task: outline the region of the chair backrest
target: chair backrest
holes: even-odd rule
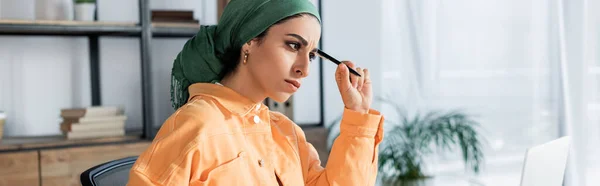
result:
[[[137,159],[137,156],[133,156],[104,163],[91,168],[83,172],[80,176],[80,180],[83,186],[107,186],[126,185],[128,181],[129,177],[129,172],[131,168]]]

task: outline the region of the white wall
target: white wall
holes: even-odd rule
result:
[[[381,1],[348,0],[324,0],[321,2],[322,8],[323,30],[322,39],[324,51],[340,60],[348,60],[353,62],[358,66],[368,68],[370,72],[373,84],[373,90],[376,97],[382,94],[381,56],[382,40],[381,33],[383,32],[381,23],[382,17],[382,5]],[[344,106],[340,96],[334,76],[336,65],[328,61],[324,61],[325,120],[325,124],[328,125],[342,114]],[[376,103],[372,106],[377,109],[380,105]]]
[[[6,111],[8,116],[5,128],[6,135],[29,135],[58,133],[60,108],[67,107],[73,105],[77,106],[90,103],[90,90],[83,87],[89,87],[89,63],[85,62],[85,58],[87,51],[87,47],[74,47],[78,46],[86,46],[86,40],[79,38],[23,37],[9,37],[1,36],[0,41],[0,95],[0,109]]]

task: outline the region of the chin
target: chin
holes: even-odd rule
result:
[[[276,102],[280,102],[281,103],[286,101],[290,98],[292,94],[286,93],[275,93],[268,97],[272,100]]]

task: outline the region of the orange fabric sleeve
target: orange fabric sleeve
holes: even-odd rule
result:
[[[306,141],[304,133],[298,135],[300,156],[304,168],[303,173],[305,176],[305,184],[308,186],[327,186],[331,185],[338,186],[357,186],[374,185],[377,174],[378,146],[383,138],[383,117],[378,111],[370,110],[368,114],[345,109],[343,115],[340,126],[340,134],[333,144],[326,168],[321,167],[321,162],[315,149],[311,144]]]

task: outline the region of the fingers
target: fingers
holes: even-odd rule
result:
[[[361,90],[362,87],[364,82],[363,69],[359,67],[359,68],[356,69],[356,70],[360,75],[361,73],[361,77],[357,77],[357,87],[355,87],[359,90]]]
[[[362,74],[364,81],[363,79],[363,84],[361,88],[361,89],[358,90],[362,92],[367,96],[370,97],[372,92],[371,83],[370,74],[368,70],[369,69],[364,69]]]
[[[336,71],[336,80],[338,84],[338,87],[342,93],[343,92],[351,88],[354,88],[361,92],[366,93],[371,90],[371,83],[369,74],[368,69],[356,68],[356,71],[362,76],[360,77],[350,73],[348,67],[355,69],[355,64],[349,61],[343,61],[338,67]],[[362,90],[368,90],[366,92]]]
[[[350,81],[352,85],[352,87],[356,88],[358,85],[358,76],[357,76],[350,74],[349,73],[350,79]],[[353,69],[355,69],[355,64],[349,61],[343,61],[343,63],[344,63],[349,67]]]
[[[336,70],[335,76],[338,87],[340,92],[345,92],[349,89],[351,88],[351,83],[349,77],[349,71],[346,65],[342,63],[343,64],[339,64]]]

